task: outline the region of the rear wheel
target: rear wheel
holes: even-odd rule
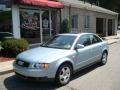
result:
[[[101,59],[101,63],[100,61],[101,65],[105,65],[107,62],[107,56],[108,56],[107,52],[103,52]]]
[[[72,69],[71,65],[70,65],[66,63],[66,64],[61,65],[57,72],[56,77],[56,82],[60,85],[66,85],[68,82],[69,84],[69,82],[71,78],[72,73]]]

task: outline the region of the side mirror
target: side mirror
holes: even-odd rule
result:
[[[77,44],[75,48],[75,50],[80,49],[85,47],[85,46],[81,44]]]

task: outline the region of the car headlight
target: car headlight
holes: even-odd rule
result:
[[[34,63],[34,68],[40,68],[43,69],[41,68],[47,69],[49,67],[48,63],[36,63],[35,65]]]

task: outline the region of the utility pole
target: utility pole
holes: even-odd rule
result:
[[[96,3],[97,6],[100,6],[100,2],[97,0]]]
[[[84,5],[86,1],[87,0],[84,0]]]

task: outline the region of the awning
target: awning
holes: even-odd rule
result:
[[[64,4],[60,2],[53,0],[13,0],[16,2],[22,4],[32,5],[36,6],[45,7],[58,8],[63,8],[64,6]]]

